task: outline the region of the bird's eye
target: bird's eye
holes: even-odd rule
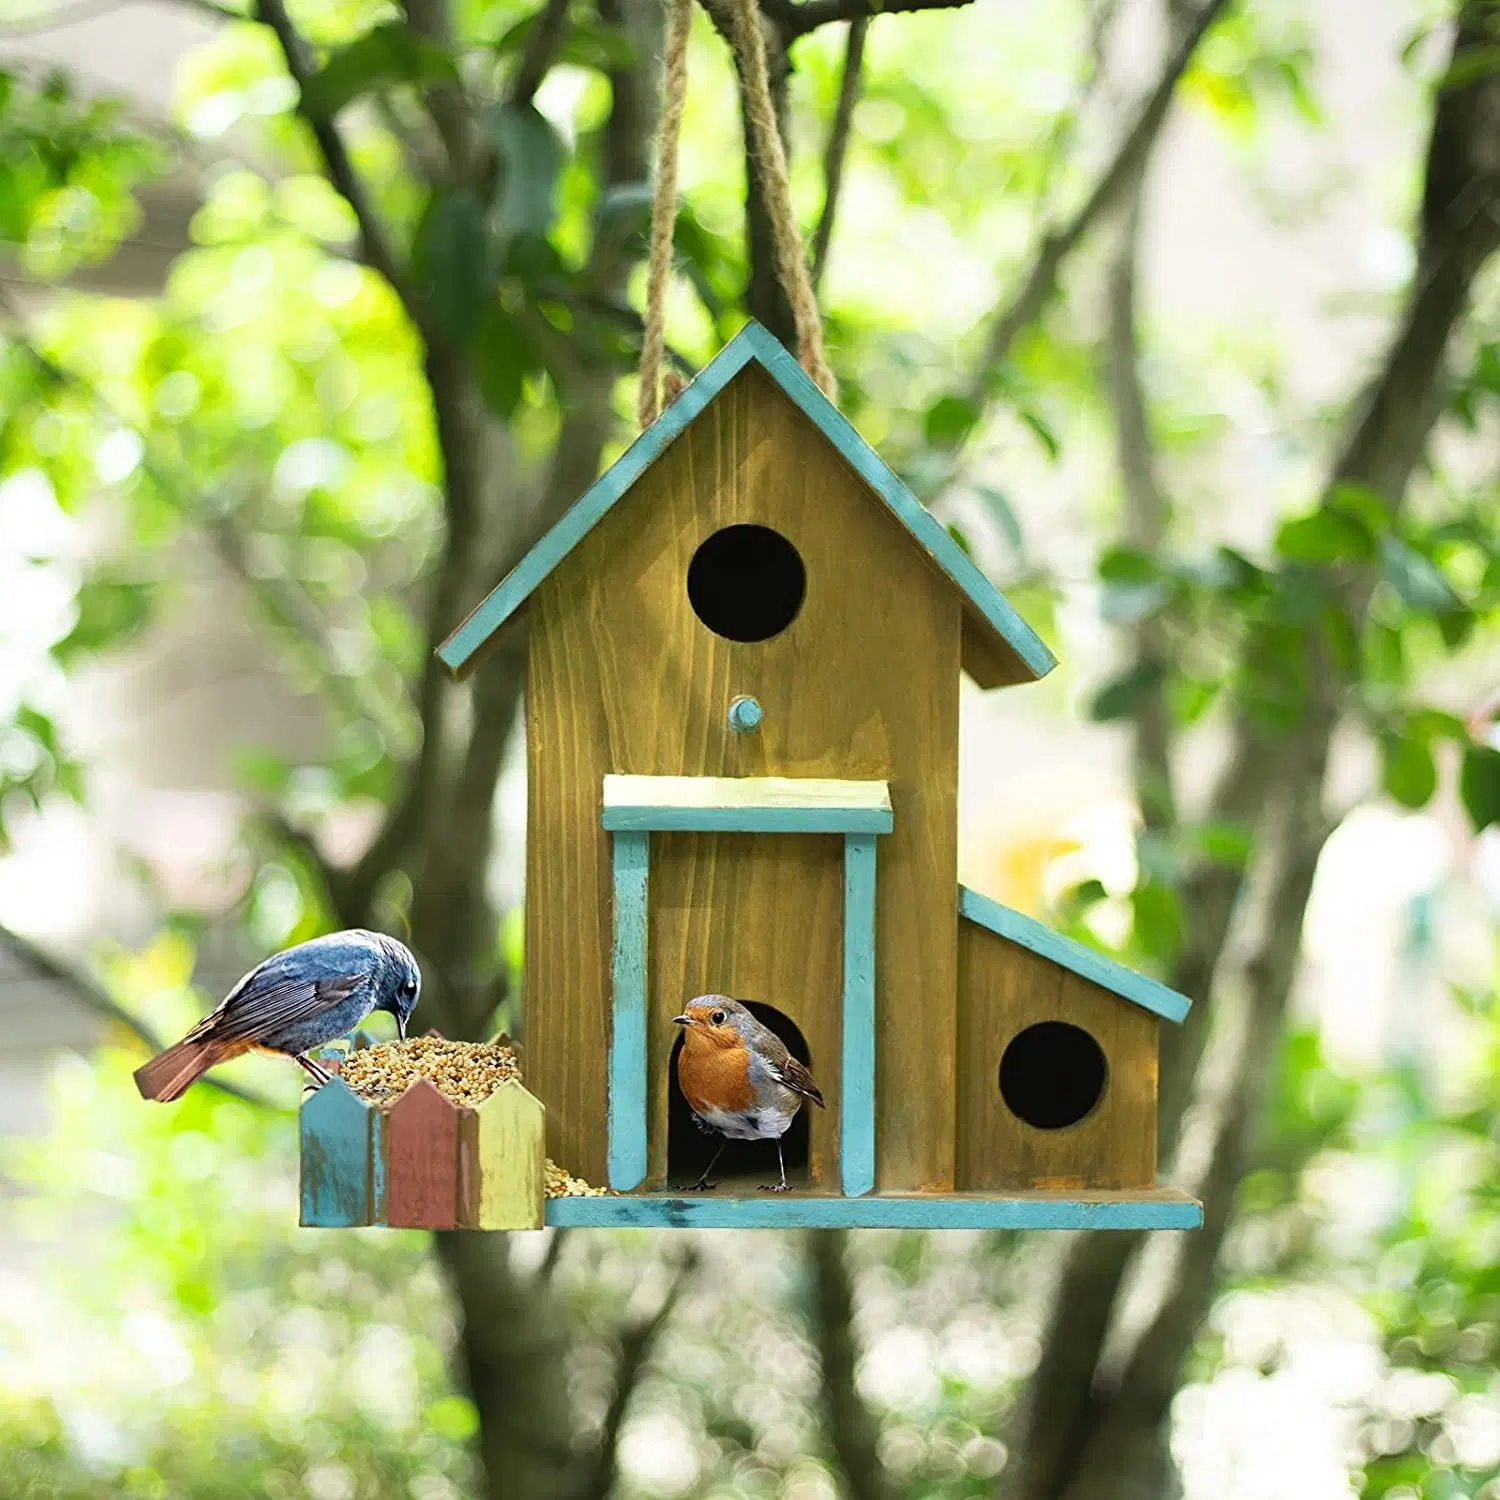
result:
[[[409,978],[402,984],[401,993],[405,996],[410,997],[416,993],[417,986],[415,980]]]
[[[726,1013],[722,1010],[715,1010],[710,1017],[710,1021],[712,1025],[717,1026],[723,1025],[726,1019]]]

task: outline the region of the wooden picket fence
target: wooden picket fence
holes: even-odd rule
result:
[[[301,1195],[300,1223],[306,1227],[384,1226],[435,1229],[540,1229],[545,1225],[545,1107],[518,1081],[505,1082],[475,1109],[455,1105],[424,1078],[417,1081],[387,1107],[361,1100],[336,1076],[304,1098],[300,1113]],[[329,1048],[321,1055],[325,1065],[337,1065],[338,1052]]]

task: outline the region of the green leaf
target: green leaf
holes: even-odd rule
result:
[[[1092,700],[1089,711],[1090,717],[1096,721],[1105,722],[1127,717],[1140,705],[1144,698],[1160,684],[1163,674],[1161,666],[1153,662],[1139,662],[1101,687]]]
[[[956,524],[948,523],[945,528],[948,534],[964,553],[966,557],[973,558],[973,549],[966,535]]]
[[[1017,555],[1025,556],[1024,536],[1018,519],[1006,496],[998,490],[984,485],[975,485],[975,491],[985,505],[988,512],[1003,533],[1008,544]]]
[[[123,643],[140,632],[149,619],[154,593],[150,585],[105,574],[84,581],[76,596],[77,620],[67,635],[53,647],[53,653],[65,666],[80,656],[98,653]]]
[[[379,84],[395,82],[411,84],[457,83],[457,72],[453,61],[439,46],[418,36],[402,23],[390,22],[377,27],[333,54],[322,68],[308,79],[301,92],[308,111],[329,118],[358,96]]]
[[[553,223],[555,191],[564,156],[562,144],[550,123],[532,106],[504,103],[490,111],[489,133],[502,159],[503,170],[496,213],[498,232],[507,237],[524,234],[546,237]]]
[[[1436,767],[1430,746],[1422,737],[1410,734],[1385,733],[1380,738],[1383,785],[1388,794],[1401,805],[1413,809],[1424,807],[1436,790],[1437,776]]]
[[[520,403],[525,375],[537,367],[536,355],[521,325],[493,301],[485,310],[475,342],[472,356],[477,380],[487,405],[494,414],[503,418],[511,417]]]
[[[1419,613],[1435,615],[1451,611],[1461,604],[1447,580],[1432,562],[1409,546],[1393,538],[1386,538],[1381,547],[1382,572],[1385,578],[1409,608]]]
[[[1486,745],[1471,745],[1465,750],[1460,777],[1460,792],[1462,801],[1477,832],[1500,821],[1500,751]]]
[[[1211,821],[1188,827],[1184,831],[1189,841],[1211,862],[1236,868],[1242,867],[1248,860],[1253,850],[1253,832],[1244,824],[1220,821]]]
[[[966,438],[978,420],[978,412],[970,402],[955,394],[949,393],[938,397],[925,412],[923,427],[925,441],[932,446],[956,446]]]
[[[1162,569],[1153,557],[1138,549],[1122,546],[1107,548],[1100,556],[1097,567],[1098,577],[1106,583],[1136,584],[1155,583],[1162,575]]]
[[[1136,887],[1131,896],[1135,939],[1142,949],[1158,962],[1169,962],[1176,954],[1182,942],[1183,926],[1180,901],[1172,888],[1160,882],[1149,881]]]
[[[468,347],[493,284],[490,247],[482,209],[475,195],[467,188],[441,188],[435,192],[417,233],[414,264],[418,286],[432,308],[442,331],[460,347]]]
[[[1290,561],[1314,564],[1331,564],[1351,560],[1368,559],[1374,555],[1374,539],[1366,526],[1359,520],[1343,511],[1323,507],[1307,515],[1285,522],[1278,531],[1275,545],[1277,553]]]
[[[1174,720],[1185,727],[1194,724],[1200,719],[1217,697],[1220,687],[1219,682],[1184,677],[1179,675],[1172,678],[1168,685],[1168,703]]]
[[[1056,462],[1060,455],[1061,447],[1060,441],[1053,429],[1039,413],[1030,409],[1022,409],[1019,414],[1022,420],[1037,438],[1050,460]]]
[[[1391,509],[1380,495],[1366,485],[1346,481],[1335,484],[1328,500],[1328,507],[1357,521],[1374,537],[1389,531],[1392,519]]]
[[[636,61],[636,51],[627,33],[620,28],[585,19],[570,21],[568,33],[555,55],[557,62],[607,72],[629,69]],[[494,44],[495,55],[503,57],[521,54],[529,43],[542,13],[539,8],[510,27]]]
[[[1458,90],[1487,78],[1500,71],[1500,44],[1490,44],[1467,47],[1454,59],[1438,84],[1439,92]]]

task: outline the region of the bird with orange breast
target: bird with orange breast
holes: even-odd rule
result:
[[[805,1099],[824,1109],[824,1100],[809,1070],[789,1052],[784,1043],[742,1004],[726,996],[711,994],[697,997],[672,1021],[683,1029],[683,1043],[677,1059],[678,1082],[700,1128],[726,1138],[690,1191],[704,1191],[716,1186],[707,1179],[729,1139],[776,1140],[781,1180],[763,1187],[768,1191],[788,1192],[781,1141]]]

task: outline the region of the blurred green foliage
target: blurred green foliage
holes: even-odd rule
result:
[[[28,276],[55,283],[104,260],[140,223],[135,191],[170,168],[211,160],[191,238],[158,300],[61,296],[0,346],[0,505],[36,520],[20,568],[59,582],[66,604],[40,620],[40,658],[0,687],[0,830],[52,795],[87,799],[89,775],[59,729],[58,683],[139,636],[171,603],[195,548],[227,567],[298,681],[323,697],[325,753],[301,766],[249,745],[239,763],[246,798],[309,825],[331,810],[390,803],[395,769],[421,736],[407,693],[424,649],[416,611],[437,543],[439,457],[419,342],[387,283],[353,260],[354,216],[323,178],[271,37],[233,24],[186,62],[178,124],[150,128],[48,76],[0,74],[0,236]],[[1493,645],[1500,590],[1494,482],[1432,468],[1420,504],[1394,521],[1383,498],[1350,485],[1307,505],[1308,438],[1281,395],[1277,352],[1158,331],[1150,368],[1150,428],[1167,463],[1191,470],[1233,422],[1204,354],[1225,360],[1286,430],[1275,492],[1298,497],[1261,543],[1225,543],[1227,504],[1184,486],[1181,525],[1159,550],[1119,544],[1116,485],[1103,482],[1106,407],[1095,328],[1066,298],[1019,338],[973,394],[961,378],[980,314],[1092,179],[1101,132],[1085,5],[990,7],[984,16],[876,27],[828,301],[847,410],[1031,620],[1054,636],[1070,581],[1032,546],[1028,485],[1046,479],[1091,525],[1082,590],[1115,632],[1160,626],[1168,658],[1058,675],[1096,721],[1123,724],[1156,691],[1185,732],[1243,711],[1276,728],[1300,719],[1311,659],[1327,655],[1347,684],[1385,796],[1411,810],[1455,789],[1475,829],[1500,822],[1500,750],[1476,742],[1433,685]],[[56,1073],[54,1134],[6,1152],[4,1202],[35,1262],[0,1284],[0,1494],[444,1500],[476,1491],[475,1411],[452,1385],[453,1311],[420,1235],[295,1231],[294,1119],[197,1089],[174,1111],[141,1109],[128,1075],[140,1058],[117,1040]],[[1305,1028],[1286,1035],[1228,1259],[1229,1288],[1189,1378],[1275,1380],[1307,1288],[1359,1311],[1372,1375],[1350,1399],[1349,1463],[1370,1496],[1431,1500],[1496,1493],[1500,1303],[1500,1014],[1493,992],[1460,995],[1461,1036],[1441,1077],[1414,1065],[1350,1077]],[[621,29],[574,16],[551,91],[523,108],[490,89],[483,124],[500,166],[486,192],[425,180],[380,112],[361,114],[352,148],[441,328],[473,353],[483,396],[528,483],[545,464],[580,373],[631,361],[631,316],[589,282],[589,227],[638,238],[646,218],[642,184],[598,192],[608,72],[634,55]],[[904,1495],[944,1500],[997,1493],[1008,1413],[1034,1360],[1047,1250],[1014,1237],[870,1235],[860,1239],[861,1331],[885,1464]],[[832,1489],[816,1422],[803,1263],[780,1236],[717,1237],[705,1282],[642,1387],[625,1452],[626,1493],[812,1497]],[[742,173],[729,68],[702,24],[695,42],[671,335],[688,361],[703,361],[740,322]],[[1321,128],[1308,19],[1298,5],[1238,7],[1185,77],[1183,107],[1206,111],[1253,175],[1271,127]],[[1084,880],[1052,915],[1082,940],[1099,943],[1098,907],[1114,905],[1121,954],[1161,969],[1183,941],[1182,874],[1201,862],[1243,867],[1254,853],[1246,827],[1186,820],[1142,835],[1128,891]],[[624,1234],[574,1243],[559,1274],[579,1334],[569,1366],[587,1439],[605,1418],[614,1324],[665,1276],[662,1240]],[[448,77],[455,60],[352,0],[299,7],[322,58],[310,87],[325,109]],[[199,918],[166,911],[156,945],[102,964],[120,1002],[170,1032],[211,1002],[190,988]],[[326,926],[321,891],[292,851],[272,844],[254,862],[237,914],[266,948]],[[820,192],[815,145],[838,88],[837,45],[818,35],[796,51],[793,193],[810,219]],[[1455,430],[1490,434],[1500,411],[1500,317],[1491,295],[1477,308],[1446,414]],[[525,49],[531,13],[475,0],[460,7],[467,65],[497,76]],[[1352,563],[1379,570],[1370,618],[1352,625],[1344,585]],[[103,522],[113,546],[52,545],[58,512],[79,531]],[[497,960],[520,977],[521,924],[510,911],[496,933]],[[238,156],[239,130],[289,168],[272,183]],[[253,1062],[244,1073],[291,1107],[293,1080]],[[398,916],[412,895],[398,880],[386,896]],[[1249,1305],[1263,1336],[1233,1333]],[[1350,1202],[1379,1208],[1350,1229]]]

